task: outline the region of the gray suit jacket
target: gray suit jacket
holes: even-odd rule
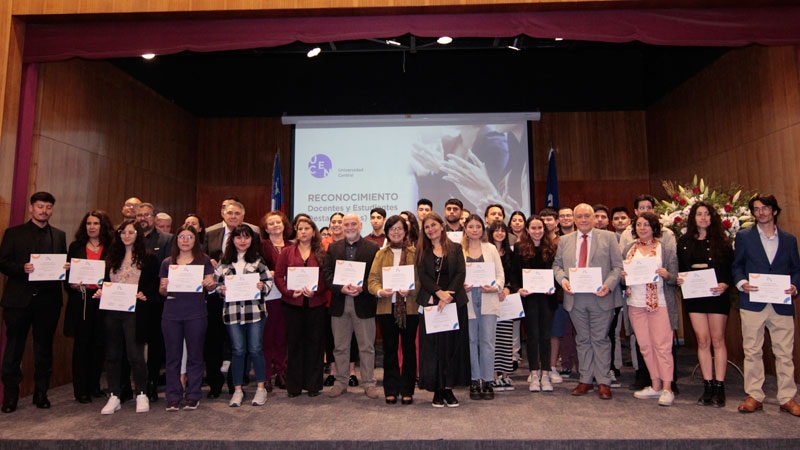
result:
[[[587,267],[600,267],[604,285],[608,287],[610,291],[606,296],[600,297],[590,293],[570,294],[564,292],[563,305],[566,311],[572,311],[575,297],[597,301],[602,310],[612,310],[615,305],[615,292],[618,288],[622,266],[622,259],[621,254],[615,233],[604,230],[594,229],[587,262]],[[560,286],[565,278],[569,279],[569,268],[577,268],[576,251],[577,240],[582,233],[577,231],[561,237],[553,266],[555,280]]]

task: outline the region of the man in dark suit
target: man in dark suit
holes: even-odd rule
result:
[[[794,307],[791,297],[796,295],[800,279],[800,258],[795,236],[777,228],[777,219],[781,210],[774,195],[758,195],[749,201],[750,210],[758,225],[739,232],[735,239],[735,253],[733,267],[733,280],[740,292],[739,301],[744,353],[744,389],[748,396],[738,409],[742,414],[762,410],[765,396],[762,388],[764,380],[763,345],[765,327],[769,330],[774,354],[778,388],[777,397],[781,410],[800,417],[800,405],[794,400],[797,390],[794,380],[793,348],[794,340]],[[767,278],[770,274],[790,276],[791,287],[785,290],[782,303],[764,303],[751,301],[751,293],[758,291],[758,287],[749,283],[751,273]]]
[[[374,375],[375,353],[374,346],[376,329],[375,322],[377,299],[364,288],[375,255],[380,248],[376,243],[361,238],[361,219],[356,213],[348,213],[343,217],[344,239],[331,243],[328,249],[323,271],[326,283],[331,291],[330,314],[335,347],[334,356],[336,364],[335,383],[328,395],[333,398],[346,393],[348,384],[351,337],[354,331],[359,350],[360,367],[365,393],[369,398],[377,398],[378,392]],[[334,276],[338,260],[366,262],[361,284],[334,285]]]
[[[20,367],[29,330],[33,328],[34,371],[35,387],[33,402],[38,408],[49,409],[50,403],[46,395],[52,371],[52,353],[53,339],[59,318],[63,297],[63,281],[28,281],[29,275],[34,272],[34,266],[30,262],[32,254],[67,254],[65,233],[48,224],[52,215],[55,198],[48,192],[37,192],[31,196],[29,210],[32,218],[27,223],[7,229],[0,245],[0,271],[8,277],[2,299],[3,319],[6,327],[7,341],[2,367],[2,380],[5,386],[2,412],[8,413],[16,411],[22,374]]]
[[[222,318],[223,299],[216,293],[207,295],[208,323],[204,352],[207,381],[210,387],[209,398],[218,398],[225,380],[221,370],[224,350],[231,347],[225,344],[227,337],[227,333]],[[212,263],[215,267],[221,258],[228,241],[229,234],[239,225],[244,223],[245,209],[243,204],[237,201],[227,201],[223,211],[223,226],[212,229],[207,229],[204,244],[204,248]],[[258,231],[253,236],[252,246],[260,251],[261,246]]]

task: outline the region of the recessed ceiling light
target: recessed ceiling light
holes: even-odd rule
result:
[[[560,37],[556,37],[555,40],[556,41],[561,41],[564,39]]]
[[[437,43],[441,44],[442,45],[446,45],[452,43],[453,39],[451,37],[447,36],[443,36],[437,39]]]
[[[508,48],[515,51],[520,51],[519,44],[519,39],[517,38],[515,38],[512,44],[508,45],[507,48]]]
[[[312,58],[320,54],[321,52],[321,48],[317,47],[314,48],[308,51],[307,56],[308,58]]]
[[[153,53],[146,53],[141,55],[142,58],[148,60],[152,60],[156,55]]]
[[[395,40],[388,39],[388,40],[384,41],[386,42],[386,44],[395,46],[399,46],[403,45],[399,42]]]

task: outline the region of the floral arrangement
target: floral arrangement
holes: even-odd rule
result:
[[[696,202],[704,200],[712,204],[721,217],[722,225],[730,239],[733,239],[738,231],[755,225],[755,218],[749,213],[748,202],[756,193],[743,193],[740,186],[732,185],[728,190],[719,190],[711,189],[701,177],[698,184],[698,176],[695,175],[690,187],[686,188],[670,181],[663,181],[662,184],[670,199],[659,202],[655,207],[655,211],[660,217],[660,221],[662,225],[671,229],[677,237],[686,233],[688,216],[691,208]]]

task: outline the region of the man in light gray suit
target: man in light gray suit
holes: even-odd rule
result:
[[[564,288],[563,306],[569,314],[577,334],[577,346],[580,376],[580,382],[571,395],[583,395],[593,390],[593,378],[598,381],[599,398],[604,399],[611,399],[610,381],[610,341],[608,335],[609,329],[614,313],[615,299],[612,293],[618,288],[622,266],[622,258],[615,233],[594,228],[595,218],[593,208],[587,204],[580,204],[574,208],[574,216],[577,232],[562,236],[553,266],[555,280]],[[597,267],[601,268],[602,286],[595,293],[572,293],[570,282],[570,269],[581,267]]]

